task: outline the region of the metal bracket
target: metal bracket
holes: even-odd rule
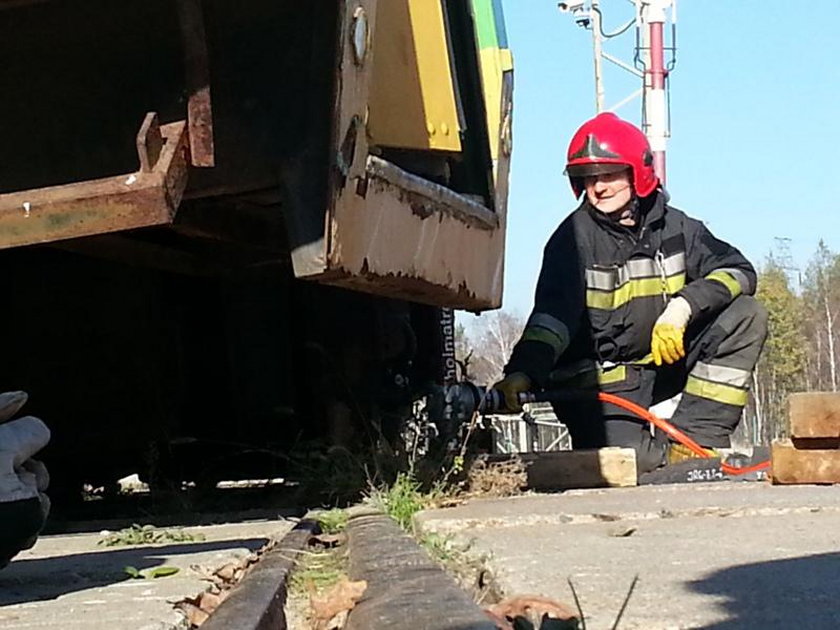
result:
[[[55,241],[171,223],[182,198],[187,180],[189,165],[187,123],[180,121],[160,126],[156,113],[148,113],[138,131],[137,146],[140,168],[137,172],[58,186],[34,189],[0,195],[0,249]]]
[[[146,115],[138,133],[136,143],[140,165],[140,171],[146,173],[152,172],[159,159],[164,143],[160,128],[158,117],[155,112],[151,112]]]
[[[215,166],[214,143],[214,132],[213,128],[209,65],[205,31],[203,10],[201,0],[178,0],[177,5],[184,49],[184,61],[187,92],[189,96],[187,117],[188,121],[191,163],[195,167],[211,167]]]

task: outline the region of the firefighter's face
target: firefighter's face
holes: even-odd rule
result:
[[[604,213],[609,214],[624,208],[633,196],[633,189],[629,169],[620,172],[588,176],[584,178],[584,186],[589,203],[598,210]]]

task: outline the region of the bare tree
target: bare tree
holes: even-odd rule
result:
[[[840,257],[829,249],[821,240],[818,249],[806,272],[806,281],[803,294],[807,315],[806,319],[813,350],[814,381],[817,387],[837,391],[840,384],[840,367],[838,363],[838,318],[840,314]]]
[[[471,357],[469,365],[469,373],[471,378],[482,384],[491,384],[503,377],[503,369],[509,358],[514,346],[520,337],[525,323],[523,318],[515,314],[504,311],[494,311],[482,315],[467,333],[468,343],[471,349]]]

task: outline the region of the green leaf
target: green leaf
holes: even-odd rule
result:
[[[166,577],[176,574],[181,570],[177,567],[169,566],[161,566],[148,570],[146,573],[148,577],[153,579],[157,578]]]
[[[144,577],[135,567],[131,566],[125,566],[122,571],[133,579],[144,579]]]

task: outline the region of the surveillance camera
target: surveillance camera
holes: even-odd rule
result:
[[[576,12],[581,11],[584,7],[584,0],[576,0],[578,1],[564,2],[559,2],[558,7],[561,12]]]

